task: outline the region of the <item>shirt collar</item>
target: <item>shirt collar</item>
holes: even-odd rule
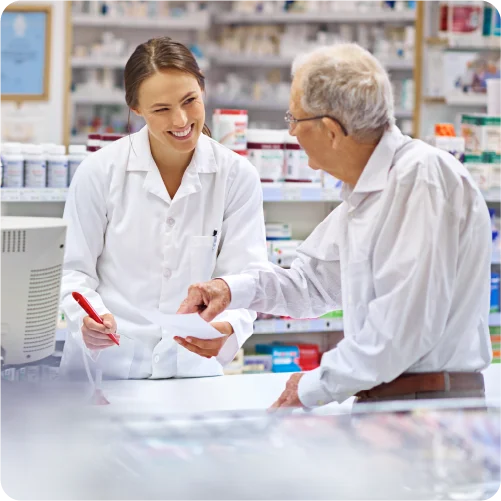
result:
[[[389,171],[393,164],[394,157],[397,150],[407,139],[396,126],[394,126],[385,132],[368,161],[352,193],[368,193],[381,191],[385,188],[388,178]]]
[[[127,171],[151,171],[157,168],[151,153],[147,126],[144,126],[141,130],[129,137],[130,141],[130,149],[127,167]],[[201,134],[196,146],[195,152],[189,165],[186,171],[201,173],[213,173],[218,171],[218,166],[215,159],[213,147],[211,143],[213,140],[204,134]]]

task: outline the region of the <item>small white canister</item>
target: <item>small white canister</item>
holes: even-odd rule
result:
[[[55,145],[50,151],[48,158],[47,170],[48,172],[48,188],[66,188],[68,185],[68,158],[66,154],[66,149],[64,145]]]
[[[212,134],[214,139],[234,151],[240,154],[245,154],[247,147],[247,137],[248,115],[247,110],[215,109],[213,116],[213,127]]]
[[[23,157],[20,143],[4,143],[2,146],[3,179],[3,186],[7,188],[19,188],[23,187],[24,181],[24,157]]]
[[[68,159],[68,163],[69,175],[68,184],[70,185],[74,175],[81,162],[88,156],[87,148],[86,145],[69,145],[68,151],[69,151]]]
[[[42,145],[31,145],[25,145],[23,151],[24,155],[25,177],[25,187],[30,188],[45,188],[47,184],[47,165],[43,150]]]
[[[321,171],[312,169],[308,166],[308,158],[305,151],[301,147],[298,142],[297,138],[287,133],[285,139],[285,163],[286,167],[285,174],[285,180],[293,182],[321,182]]]
[[[284,141],[285,135],[283,130],[249,129],[247,132],[247,143],[248,159],[256,168],[260,176],[261,182],[276,182],[284,180],[285,151],[284,146]]]

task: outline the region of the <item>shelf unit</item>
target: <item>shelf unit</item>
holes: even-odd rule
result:
[[[79,14],[72,17],[73,27],[91,28],[95,27],[104,28],[119,28],[150,29],[154,28],[184,30],[205,30],[209,28],[210,18],[208,11],[199,12],[178,17],[172,17],[144,18],[124,17],[85,15]]]
[[[214,23],[223,25],[246,24],[275,24],[298,23],[320,23],[324,24],[333,23],[410,23],[415,21],[415,15],[414,11],[405,11],[397,12],[390,10],[385,10],[381,9],[380,11],[358,12],[341,11],[329,13],[266,13],[258,14],[254,13],[232,12],[221,13],[215,16]]]

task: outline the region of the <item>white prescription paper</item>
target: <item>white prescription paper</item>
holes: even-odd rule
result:
[[[155,325],[171,330],[172,334],[183,338],[190,337],[206,340],[223,337],[223,335],[209,323],[203,320],[198,313],[188,314],[166,314],[156,310],[140,310],[139,314]]]

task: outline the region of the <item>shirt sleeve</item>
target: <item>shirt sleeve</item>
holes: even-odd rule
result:
[[[242,158],[236,163],[230,176],[218,255],[214,272],[214,277],[231,273],[237,273],[249,267],[253,268],[267,265],[267,255],[261,184],[256,170],[249,162]],[[226,342],[217,358],[220,363],[224,365],[232,361],[238,350],[251,335],[253,331],[253,323],[256,317],[256,312],[242,308],[227,310],[216,317],[213,321],[227,321],[233,326],[234,334]]]
[[[96,267],[97,261],[102,252],[104,244],[104,237],[107,225],[105,187],[102,165],[97,165],[93,155],[82,162],[73,179],[69,190],[63,217],[68,222],[68,227],[65,248],[61,294],[61,306],[66,316],[70,332],[77,340],[81,341],[81,330],[83,319],[87,314],[74,300],[71,293],[75,291],[80,293],[88,300],[100,316],[109,312],[96,290],[99,282]]]
[[[260,312],[278,315],[286,315],[296,318],[314,318],[331,311],[341,308],[342,301],[341,292],[341,279],[339,249],[336,243],[336,229],[340,206],[319,225],[298,249],[298,256],[293,262],[290,269],[284,269],[269,262],[253,269],[247,266],[243,274],[222,277],[230,287],[232,297],[230,308],[249,307]]]
[[[449,314],[458,255],[459,211],[450,205],[441,188],[425,179],[417,179],[413,181],[396,183],[395,191],[388,198],[388,203],[380,209],[384,215],[376,232],[377,237],[371,262],[374,287],[374,299],[368,304],[368,312],[361,331],[354,336],[346,337],[333,349],[324,354],[319,368],[305,374],[298,386],[299,397],[304,406],[311,407],[334,401],[341,402],[360,391],[394,379],[404,372],[437,344],[444,329]]]

